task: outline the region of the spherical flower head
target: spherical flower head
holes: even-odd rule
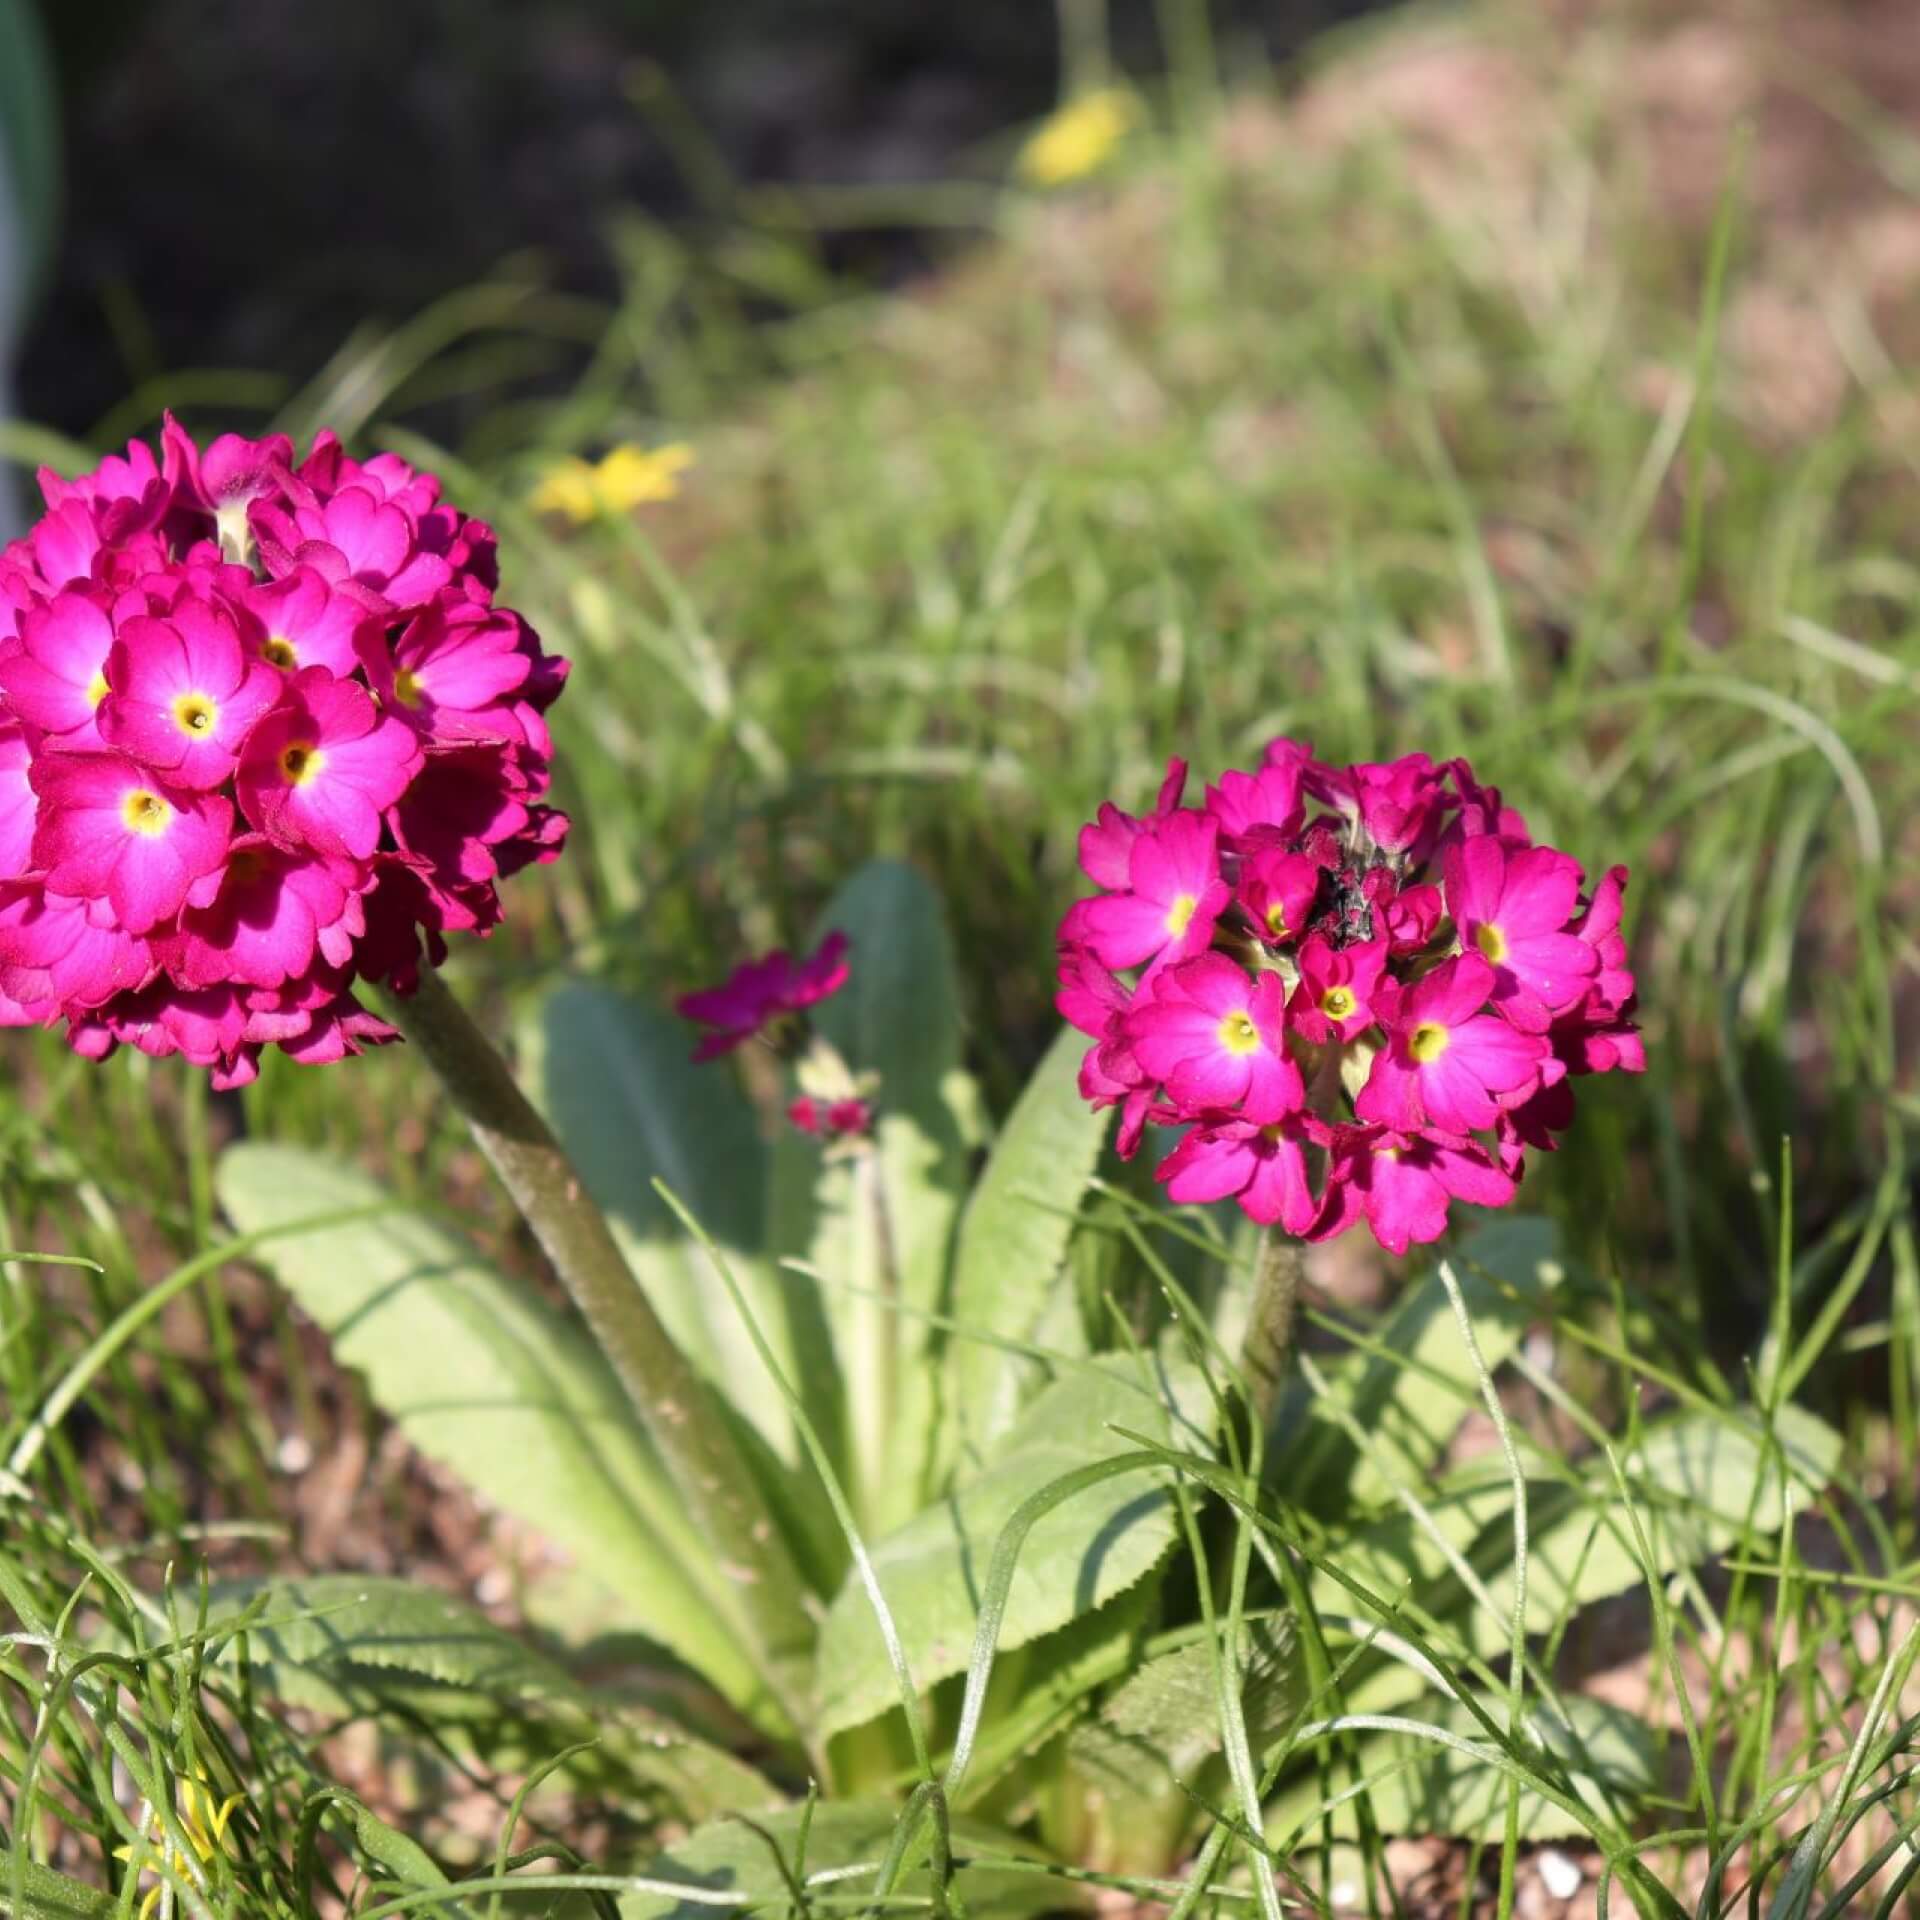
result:
[[[164,617],[137,615],[121,623],[107,662],[108,693],[100,706],[97,723],[106,744],[166,776],[171,783],[197,791],[216,789],[234,773],[241,747],[253,725],[281,694],[281,675],[243,647],[237,623],[224,609],[197,598],[184,598]]]
[[[237,789],[243,811],[275,844],[339,861],[366,861],[380,844],[384,811],[398,800],[425,762],[415,737],[404,724],[377,709],[368,691],[355,681],[341,679],[322,666],[303,670],[286,683],[279,701],[252,729],[237,767]]]
[[[171,786],[123,754],[50,755],[34,766],[32,779],[41,807],[31,855],[50,892],[80,899],[104,899],[125,931],[143,935],[179,912],[195,882],[220,868],[231,837],[233,808],[225,799]]]
[[[798,963],[783,949],[740,964],[720,985],[682,995],[674,1004],[683,1018],[712,1030],[698,1041],[693,1057],[701,1062],[736,1049],[782,1017],[800,1012],[839,992],[850,976],[847,935],[837,931],[829,933],[815,953]]]
[[[1159,1171],[1171,1199],[1186,1204],[1232,1198],[1255,1220],[1318,1239],[1364,1221],[1391,1251],[1438,1237],[1452,1201],[1507,1205],[1531,1147],[1549,1151],[1574,1116],[1572,1076],[1644,1064],[1621,920],[1622,869],[1583,896],[1580,865],[1556,849],[1533,845],[1523,819],[1458,761],[1442,767],[1423,754],[1341,768],[1322,764],[1304,741],[1274,740],[1256,771],[1223,773],[1198,814],[1173,802],[1141,820],[1108,803],[1081,836],[1082,865],[1101,892],[1072,906],[1061,923],[1059,1011],[1090,1038],[1079,1089],[1093,1106],[1122,1108],[1121,1152],[1131,1152],[1148,1121],[1187,1129]]]
[[[300,463],[286,438],[222,438],[203,450],[169,417],[158,456],[138,445],[72,481],[45,476],[48,514],[0,557],[0,1025],[63,1022],[75,1051],[99,1059],[121,1044],[206,1065],[218,1087],[245,1084],[270,1044],[305,1062],[331,1061],[397,1036],[354,1001],[354,981],[374,977],[408,992],[454,931],[486,932],[500,920],[499,880],[561,851],[567,822],[547,804],[552,744],[542,715],[565,685],[565,663],[546,655],[524,619],[492,603],[497,574],[493,531],[440,500],[438,482],[388,455],[360,464],[326,433]]]
[[[1283,1023],[1284,991],[1278,975],[1264,972],[1256,979],[1224,954],[1206,953],[1163,970],[1126,1017],[1125,1031],[1139,1064],[1152,1079],[1164,1085],[1170,1101],[1189,1116],[1233,1109],[1257,1123],[1271,1123],[1300,1108],[1305,1093],[1299,1071],[1287,1050]]]

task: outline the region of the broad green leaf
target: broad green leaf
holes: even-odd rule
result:
[[[1155,1614],[1157,1581],[1148,1578],[1095,1610],[997,1660],[979,1736],[958,1803],[963,1807],[985,1804],[1008,1773],[1085,1710],[1090,1693],[1125,1673],[1137,1656],[1142,1636]]]
[[[963,1328],[1004,1339],[1030,1341],[1038,1329],[1072,1234],[1075,1211],[1094,1169],[1110,1115],[1092,1112],[1078,1090],[1078,1072],[1086,1037],[1064,1027],[1008,1115],[962,1216],[956,1245],[951,1313]],[[958,1437],[979,1458],[1014,1421],[1021,1399],[1040,1375],[1036,1363],[962,1335],[952,1342],[952,1402]]]
[[[1468,1410],[1478,1404],[1478,1382],[1437,1270],[1411,1286],[1375,1336],[1379,1351],[1355,1353],[1332,1378],[1330,1396],[1312,1403],[1282,1475],[1304,1503],[1335,1516],[1390,1498],[1393,1481],[1417,1487],[1426,1479]],[[1498,1367],[1544,1310],[1562,1276],[1558,1233],[1552,1222],[1539,1216],[1502,1215],[1479,1226],[1450,1258],[1487,1367]],[[1365,1431],[1377,1460],[1362,1454],[1345,1430],[1349,1419]]]
[[[1415,1489],[1432,1528],[1465,1557],[1493,1600],[1492,1611],[1476,1602],[1434,1539],[1403,1510],[1331,1543],[1327,1557],[1388,1602],[1403,1598],[1446,1621],[1452,1633],[1482,1657],[1497,1658],[1509,1648],[1513,1541],[1510,1486],[1498,1468],[1477,1462],[1432,1490]],[[1648,1425],[1640,1446],[1621,1461],[1659,1576],[1702,1561],[1734,1542],[1749,1525],[1762,1534],[1778,1530],[1786,1509],[1780,1473],[1770,1461],[1755,1414],[1686,1414]],[[1528,1632],[1543,1634],[1586,1605],[1641,1584],[1643,1576],[1632,1527],[1604,1462],[1589,1463],[1578,1491],[1556,1483],[1529,1487]],[[1799,1504],[1826,1484],[1839,1460],[1840,1436],[1803,1410],[1787,1406],[1774,1424]],[[1395,1665],[1348,1689],[1350,1703],[1374,1708],[1409,1697],[1426,1683],[1412,1669]],[[1355,1612],[1353,1596],[1322,1572],[1313,1587],[1320,1608],[1337,1616]]]
[[[246,1636],[253,1685],[264,1693],[329,1713],[355,1715],[400,1705],[410,1721],[475,1726],[501,1714],[514,1721],[551,1724],[543,1753],[592,1737],[601,1753],[665,1791],[696,1821],[724,1810],[771,1804],[774,1791],[756,1771],[660,1712],[620,1700],[604,1688],[587,1688],[559,1663],[491,1623],[463,1600],[403,1581],[352,1574],[293,1580],[236,1582],[214,1589],[208,1621],[216,1630],[264,1599]],[[237,1642],[231,1639],[219,1648],[220,1663],[237,1664]]]
[[[0,1855],[0,1914],[11,1920],[104,1920],[120,1911],[120,1903],[113,1894],[94,1888],[31,1861],[16,1861],[9,1855]],[[13,1899],[14,1875],[19,1874],[20,1900],[16,1908]]]
[[[663,1179],[723,1250],[783,1371],[799,1385],[815,1419],[831,1426],[838,1418],[828,1332],[815,1289],[801,1277],[776,1275],[766,1260],[765,1147],[753,1114],[727,1068],[692,1063],[687,1027],[603,987],[579,982],[549,995],[526,1049],[538,1099],[613,1229],[631,1268],[678,1344],[788,1461],[797,1456],[790,1416],[743,1323],[700,1249],[683,1232],[651,1183]]]
[[[990,1559],[1002,1528],[1028,1498],[1102,1457],[1131,1450],[1113,1425],[1155,1435],[1170,1414],[1182,1444],[1206,1443],[1196,1422],[1212,1414],[1198,1370],[1184,1361],[1166,1363],[1152,1392],[1140,1383],[1132,1360],[1118,1357],[1064,1375],[1030,1404],[987,1469],[957,1492],[930,1506],[872,1548],[874,1570],[891,1606],[915,1682],[924,1690],[966,1667]],[[1037,1522],[1028,1535],[1012,1578],[999,1644],[1014,1649],[1109,1601],[1154,1567],[1173,1539],[1176,1510],[1157,1475],[1120,1475],[1068,1497]],[[820,1725],[828,1733],[859,1725],[894,1704],[894,1680],[864,1591],[851,1579],[827,1612],[819,1654]]]
[[[1076,1726],[1068,1740],[1067,1761],[1103,1831],[1102,1855],[1132,1871],[1158,1872],[1187,1851],[1186,1840],[1202,1807],[1231,1798],[1222,1752],[1222,1717],[1212,1649],[1204,1638],[1192,1638],[1145,1661],[1103,1704],[1097,1717]],[[1304,1695],[1298,1642],[1290,1616],[1265,1612],[1245,1619],[1241,1628],[1241,1708],[1254,1752],[1269,1747],[1298,1715]]]
[[[647,1877],[684,1882],[692,1889],[733,1891],[748,1897],[751,1912],[778,1913],[793,1908],[787,1875],[798,1863],[807,1876],[865,1865],[877,1871],[891,1843],[902,1810],[890,1801],[842,1800],[817,1805],[811,1820],[804,1862],[797,1861],[801,1810],[792,1806],[752,1822],[719,1820],[696,1831],[646,1867]],[[1044,1912],[1085,1910],[1089,1889],[1039,1871],[967,1866],[954,1874],[955,1906],[979,1920],[1004,1920]],[[959,1817],[950,1822],[951,1852],[956,1859],[984,1856],[1044,1862],[1030,1845],[985,1822]],[[715,1920],[715,1908],[657,1893],[631,1893],[620,1898],[621,1920]],[[895,1886],[896,1895],[924,1900],[928,1889],[928,1822],[923,1821],[921,1838],[908,1855],[908,1870]],[[833,1879],[829,1890],[843,1901],[873,1886],[874,1871]]]
[[[938,895],[913,868],[893,861],[874,861],[856,871],[820,915],[818,934],[837,927],[851,939],[849,982],[842,992],[813,1009],[814,1025],[856,1071],[877,1073],[877,1138],[883,1166],[891,1239],[903,1301],[928,1310],[942,1304],[954,1225],[966,1177],[959,998],[951,944]],[[924,1329],[902,1320],[903,1335],[913,1344],[924,1344]]]
[[[1509,1776],[1499,1765],[1412,1731],[1367,1734],[1360,1747],[1359,1770],[1371,1783],[1369,1804],[1384,1835],[1442,1835],[1496,1843],[1504,1832]],[[1530,1773],[1551,1775],[1556,1765],[1569,1776],[1562,1788],[1583,1804],[1628,1809],[1660,1788],[1664,1738],[1644,1721],[1622,1709],[1577,1694],[1565,1697],[1566,1719],[1541,1699],[1528,1701],[1527,1730],[1548,1759],[1529,1753],[1522,1763]],[[1458,1700],[1428,1695],[1406,1716],[1409,1721],[1493,1753],[1501,1746]],[[1533,1842],[1586,1836],[1593,1828],[1555,1801],[1523,1786],[1519,1803],[1520,1838]],[[1313,1816],[1321,1801],[1321,1788],[1309,1775],[1268,1807],[1268,1837],[1282,1840],[1308,1821],[1311,1838],[1322,1830]],[[1356,1810],[1350,1801],[1332,1815],[1335,1835],[1350,1838],[1356,1833]],[[1481,1703],[1494,1727],[1505,1729],[1505,1699],[1486,1698]]]
[[[374,1398],[421,1451],[459,1472],[488,1498],[565,1548],[584,1569],[628,1600],[631,1621],[699,1670],[726,1696],[753,1712],[765,1704],[731,1619],[731,1597],[603,1359],[580,1326],[483,1264],[461,1240],[420,1214],[394,1209],[366,1219],[281,1235],[256,1254],[333,1341],[340,1362],[365,1374]],[[377,1203],[383,1192],[363,1175],[303,1152],[244,1142],[223,1154],[216,1176],[221,1203],[242,1232],[269,1229]]]
[[[935,1418],[935,1377],[923,1359],[933,1342],[924,1313],[944,1307],[955,1223],[965,1188],[974,1096],[960,1065],[960,1022],[951,948],[938,896],[910,866],[878,860],[856,871],[823,911],[813,937],[839,929],[851,938],[849,984],[811,1012],[816,1028],[855,1072],[877,1075],[875,1157],[870,1164],[824,1164],[817,1144],[790,1132],[775,1146],[773,1251],[777,1257],[798,1257],[817,1275],[833,1339],[846,1419],[829,1438],[866,1527],[884,1530],[914,1512],[924,1498]]]

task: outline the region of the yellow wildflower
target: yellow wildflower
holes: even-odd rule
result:
[[[1017,162],[1020,175],[1035,186],[1054,187],[1086,177],[1102,167],[1141,117],[1139,103],[1130,92],[1112,87],[1094,90],[1062,105],[1039,127],[1022,148]]]
[[[630,443],[615,447],[596,463],[570,456],[550,464],[528,500],[534,511],[559,514],[581,525],[601,516],[628,514],[637,506],[674,499],[680,491],[680,476],[695,460],[694,450],[684,443],[672,443],[649,450]]]
[[[245,1793],[235,1792],[215,1807],[210,1787],[201,1779],[182,1777],[178,1782],[177,1820],[187,1842],[203,1865],[226,1847],[228,1824],[235,1809],[245,1802]],[[167,1890],[167,1881],[157,1879],[140,1906],[141,1920],[149,1920]],[[156,1813],[151,1829],[152,1846],[165,1857],[170,1849],[166,1826]],[[192,1864],[176,1845],[171,1848],[171,1865],[174,1875],[183,1877],[190,1873]],[[132,1859],[136,1849],[131,1842],[115,1850],[114,1858],[124,1861]]]

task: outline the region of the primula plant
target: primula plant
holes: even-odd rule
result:
[[[1542,1653],[1585,1605],[1777,1530],[1833,1470],[1836,1436],[1790,1406],[1681,1405],[1530,1487],[1492,1372],[1509,1361],[1551,1395],[1522,1341],[1581,1287],[1542,1218],[1487,1220],[1371,1325],[1319,1315],[1317,1343],[1294,1351],[1301,1246],[1364,1223],[1395,1253],[1442,1236],[1453,1200],[1507,1208],[1525,1159],[1572,1122],[1571,1078],[1640,1062],[1616,868],[1593,884],[1457,762],[1328,768],[1285,740],[1188,807],[1177,762],[1148,817],[1103,808],[1080,845],[1098,892],[1061,925],[1061,1033],[997,1126],[963,1065],[960,988],[938,899],[911,868],[879,862],[846,882],[806,945],[746,960],[718,986],[680,981],[679,1018],[595,983],[562,986],[521,1033],[535,1100],[434,972],[448,933],[493,925],[499,876],[560,849],[542,720],[562,670],[495,594],[492,537],[397,460],[355,462],[325,436],[297,466],[285,441],[193,443],[171,426],[163,445],[49,489],[50,514],[5,560],[8,807],[0,979],[9,1019],[60,1024],[83,1054],[127,1043],[245,1081],[265,1044],[322,1060],[404,1033],[440,1078],[572,1300],[568,1309],[356,1173],[259,1140],[229,1147],[216,1182],[227,1214],[406,1434],[564,1556],[520,1596],[539,1638],[520,1642],[450,1597],[359,1575],[221,1587],[133,1655],[248,1698],[273,1694],[491,1763],[570,1772],[693,1828],[624,1890],[622,1912],[908,1896],[980,1915],[1092,1906],[1107,1885],[1190,1908],[1209,1893],[1277,1920],[1292,1861],[1405,1830],[1595,1837],[1646,1912],[1672,1910],[1637,1860],[1631,1826],[1664,1761],[1646,1725],[1558,1687]],[[256,1814],[221,1777],[213,1846],[137,1842],[130,1866],[196,1887],[246,1855]],[[1470,1409],[1497,1427],[1503,1465],[1452,1450]],[[1153,1129],[1162,1140],[1161,1197],[1130,1162]],[[10,1486],[33,1467],[47,1418],[10,1458]],[[360,981],[383,984],[392,1028],[355,1000]]]

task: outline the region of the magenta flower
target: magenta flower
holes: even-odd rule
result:
[[[700,1062],[734,1050],[781,1017],[802,1011],[840,991],[849,977],[848,938],[831,931],[813,955],[798,963],[783,949],[741,964],[718,986],[687,993],[676,1001],[676,1010],[687,1020],[714,1030],[700,1038],[693,1057]]]
[[[0,558],[0,1025],[64,1022],[70,1045],[94,1059],[122,1044],[206,1066],[219,1087],[245,1084],[269,1044],[304,1062],[332,1061],[397,1036],[353,998],[361,978],[410,992],[453,931],[487,932],[500,920],[499,880],[561,851],[567,822],[546,803],[552,746],[543,717],[566,677],[518,615],[497,606],[493,532],[440,500],[438,483],[390,455],[357,464],[329,434],[297,465],[288,439],[222,437],[203,450],[169,418],[159,456],[138,444],[73,482],[43,475],[48,513]]]
[[[789,1123],[799,1131],[814,1137],[829,1140],[866,1135],[871,1129],[874,1111],[866,1100],[855,1097],[828,1101],[812,1095],[799,1095],[789,1102],[785,1111]]]
[[[1147,996],[1136,1000],[1124,1028],[1138,1062],[1150,1078],[1163,1084],[1171,1101],[1184,1110],[1238,1109],[1246,1119],[1263,1125],[1300,1108],[1304,1095],[1300,1073],[1287,1050],[1283,1027],[1284,990],[1277,974],[1264,973],[1255,980],[1224,954],[1205,953],[1158,973]]]
[[[1206,809],[1219,823],[1223,834],[1237,841],[1287,843],[1298,837],[1303,817],[1303,763],[1283,760],[1265,764],[1256,775],[1230,770],[1206,790]]]
[[[1080,903],[1070,937],[1084,942],[1103,965],[1118,969],[1146,963],[1162,966],[1207,951],[1216,922],[1232,896],[1218,865],[1218,824],[1208,816],[1183,809],[1144,823],[1127,850],[1127,888]]]
[[[1128,884],[1129,859],[1134,841],[1149,823],[1124,812],[1109,801],[1099,808],[1096,821],[1082,829],[1078,842],[1081,867],[1097,884],[1110,889],[1124,889]],[[1152,818],[1164,819],[1178,808],[1187,781],[1188,763],[1182,758],[1169,759]]]
[[[337,590],[312,568],[298,567],[283,578],[246,587],[240,595],[257,652],[268,664],[291,672],[319,665],[345,679],[361,665],[360,634],[366,629],[369,644],[377,643],[384,630],[379,616],[368,607],[364,598],[343,587]]]
[[[187,989],[210,987],[221,982],[274,989],[308,974],[318,960],[340,970],[351,964],[356,940],[365,928],[361,899],[328,863],[313,855],[277,846],[260,833],[236,838],[223,867],[193,889],[169,943],[163,947],[169,974]]]
[[[1235,899],[1260,939],[1273,947],[1296,940],[1311,917],[1321,883],[1322,865],[1311,854],[1269,843],[1243,856]]]
[[[251,731],[238,766],[237,787],[242,810],[275,843],[294,849],[306,848],[336,861],[364,861],[373,854],[382,834],[384,812],[400,798],[424,762],[412,733],[400,722],[379,711],[364,686],[313,666],[293,676],[280,703]]]
[[[1302,944],[1297,957],[1299,981],[1288,1001],[1288,1014],[1294,1029],[1315,1045],[1351,1041],[1376,1023],[1375,1004],[1389,955],[1386,936],[1353,947],[1334,948],[1324,935],[1315,933]]]
[[[93,750],[102,744],[96,713],[108,694],[107,662],[114,640],[113,624],[104,608],[81,591],[62,591],[54,599],[29,611],[21,626],[20,650],[0,661],[0,689],[13,716],[45,737],[48,747]]]
[[[1386,1046],[1376,1055],[1368,1081],[1355,1102],[1357,1117],[1409,1132],[1426,1127],[1461,1136],[1496,1125],[1500,1109],[1494,1095],[1518,1095],[1534,1089],[1551,1054],[1545,1041],[1484,1013],[1494,986],[1494,969],[1481,955],[1458,954],[1413,986],[1403,997]]]
[[[1235,1198],[1252,1218],[1316,1240],[1364,1221],[1391,1251],[1438,1237],[1452,1202],[1507,1205],[1531,1147],[1548,1151],[1574,1117],[1573,1076],[1644,1067],[1621,917],[1621,868],[1583,898],[1577,862],[1531,841],[1524,819],[1459,761],[1440,766],[1424,755],[1343,768],[1322,765],[1303,742],[1276,740],[1255,773],[1229,772],[1207,788],[1205,812],[1179,809],[1184,763],[1153,816],[1139,820],[1108,803],[1081,836],[1082,865],[1100,891],[1071,908],[1061,923],[1058,1010],[1089,1038],[1079,1088],[1091,1105],[1121,1108],[1120,1152],[1131,1155],[1149,1122],[1186,1130],[1158,1171],[1177,1203]]]
[[[1515,1180],[1493,1163],[1484,1150],[1471,1142],[1450,1142],[1426,1136],[1362,1128],[1349,1130],[1346,1138],[1336,1142],[1329,1169],[1329,1210],[1312,1231],[1314,1239],[1332,1237],[1364,1217],[1381,1246],[1394,1254],[1405,1254],[1410,1244],[1428,1244],[1443,1235],[1452,1198],[1487,1207],[1505,1206],[1515,1197]]]
[[[35,765],[32,776],[41,806],[31,854],[49,892],[84,899],[105,898],[121,927],[135,935],[147,933],[179,911],[194,883],[221,866],[231,837],[233,809],[227,800],[165,785],[149,770],[116,753],[50,756]]]
[[[484,606],[457,605],[450,610],[435,602],[422,609],[399,633],[390,647],[375,629],[363,634],[361,655],[370,683],[384,707],[429,743],[452,743],[514,734],[509,697],[526,684],[533,661],[522,641],[523,625],[516,616]]]
[[[1188,1132],[1156,1170],[1156,1177],[1167,1186],[1169,1197],[1180,1203],[1209,1203],[1233,1197],[1256,1224],[1277,1225],[1296,1237],[1310,1233],[1321,1210],[1312,1189],[1306,1154],[1311,1124],[1305,1115],[1296,1114],[1266,1126],[1240,1119],[1199,1126]]]
[[[32,748],[23,730],[15,723],[0,718],[0,874],[13,875],[28,871],[38,803],[31,781]]]
[[[218,787],[234,772],[242,742],[255,722],[279,697],[282,679],[272,667],[244,652],[236,624],[226,612],[198,598],[184,598],[165,617],[135,616],[122,622],[106,667],[111,690],[100,706],[97,726],[107,743],[186,789],[206,790]]]
[[[1507,1018],[1527,1032],[1545,1032],[1553,1016],[1583,997],[1586,979],[1598,969],[1596,950],[1567,927],[1578,902],[1582,875],[1577,861],[1548,847],[1533,847],[1511,853],[1496,835],[1457,842],[1446,854],[1446,899],[1464,949],[1477,949],[1494,967],[1493,999]]]

